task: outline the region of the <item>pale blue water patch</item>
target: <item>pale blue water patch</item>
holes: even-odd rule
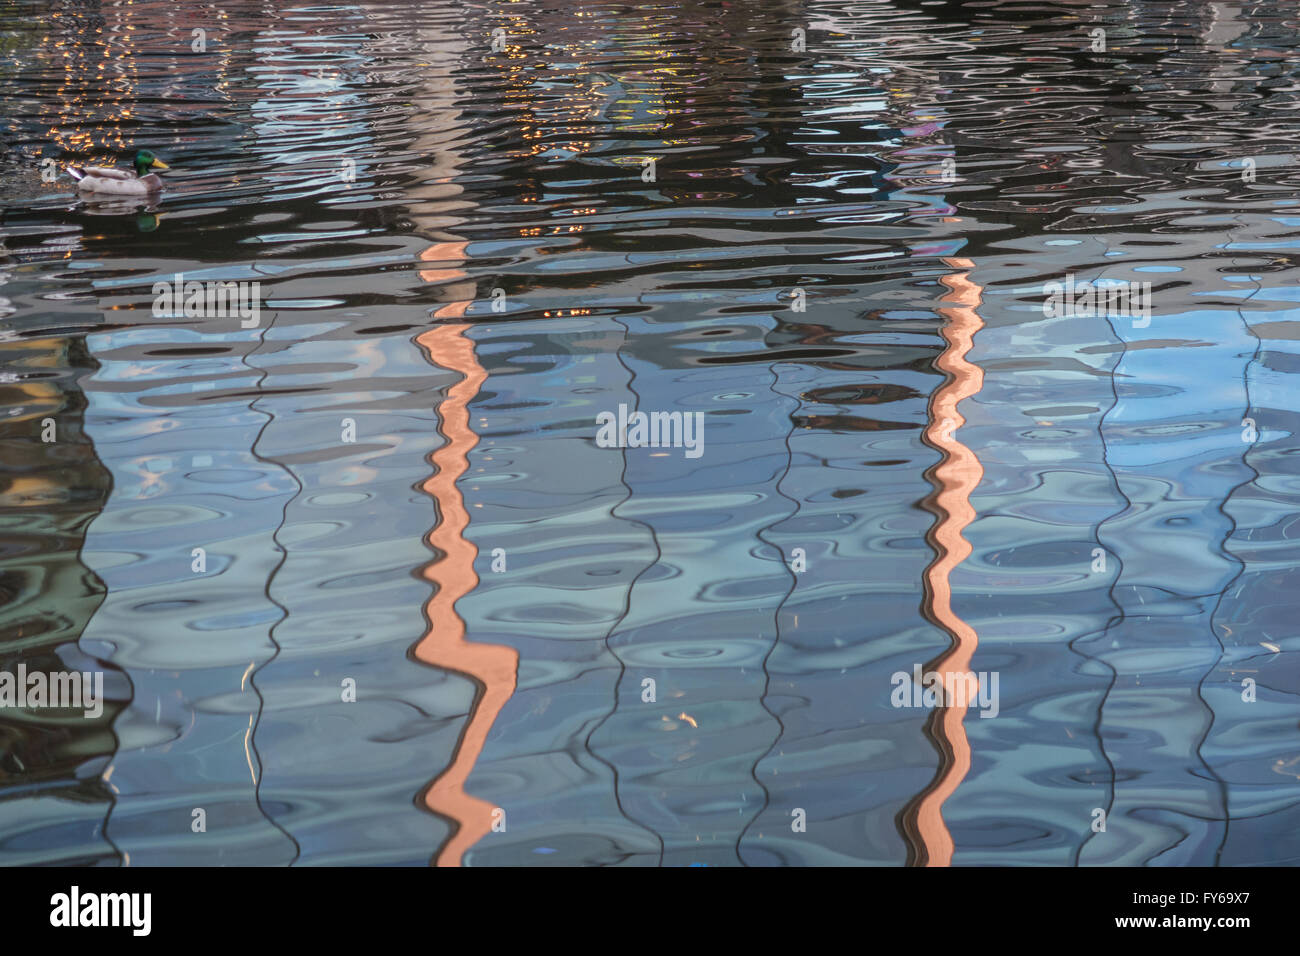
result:
[[[608,344],[621,339],[621,328],[603,318],[569,318],[479,325],[466,333],[490,378],[470,407],[470,426],[479,436],[460,487],[472,520],[466,536],[476,546],[479,584],[456,605],[475,641],[519,650],[518,688],[497,719],[466,786],[469,792],[508,810],[506,831],[492,834],[473,849],[468,860],[483,865],[521,862],[536,848],[548,848],[547,865],[654,864],[659,861],[659,838],[620,808],[613,771],[586,742],[613,704],[622,668],[604,640],[622,616],[632,582],[651,562],[654,543],[644,525],[614,513],[627,496],[621,451],[596,446],[597,415],[636,400],[626,387],[628,373]],[[641,693],[637,674],[625,676],[622,693]],[[586,821],[580,833],[571,826],[575,817]]]
[[[428,778],[428,766],[451,753],[461,703],[448,677],[405,657],[425,628],[421,609],[430,587],[417,573],[430,557],[421,537],[438,520],[430,499],[417,488],[430,472],[428,457],[441,444],[435,407],[457,376],[431,366],[407,333],[356,336],[347,321],[299,322],[269,327],[264,345],[246,360],[265,375],[254,409],[269,419],[257,443],[257,455],[283,469],[295,483],[274,536],[284,558],[269,585],[269,596],[284,612],[273,632],[274,653],[252,676],[265,702],[254,741],[266,769],[259,795],[265,808],[296,841],[301,859],[312,864],[357,865],[394,861],[423,866],[446,833],[446,826],[415,806],[410,797]],[[421,308],[407,317],[414,323],[424,316]]]
[[[964,725],[973,753],[971,770],[943,811],[957,845],[956,864],[992,865],[1012,854],[1041,865],[1069,865],[1078,853],[1093,805],[1107,807],[1111,773],[1092,728],[1111,675],[1088,648],[1087,640],[1116,611],[1108,592],[1120,568],[1113,554],[1094,571],[1097,526],[1115,511],[1119,500],[1096,428],[1112,400],[1110,374],[1120,351],[1104,318],[1044,317],[1036,289],[1025,285],[1027,270],[1053,275],[1050,253],[1012,268],[976,262],[969,278],[981,287],[980,317],[984,323],[967,358],[985,373],[981,390],[960,406],[967,422],[954,436],[978,454],[984,476],[970,500],[977,516],[964,532],[973,552],[952,574],[953,610],[975,630],[979,643],[970,668],[980,674],[998,674],[997,718],[981,718],[977,707],[969,711]],[[1026,750],[1021,736],[1026,726],[1042,727],[1042,745]],[[1014,779],[1014,792],[1033,796],[1011,805],[1005,788]],[[1105,246],[1093,239],[1081,245],[1098,252]]]
[[[85,424],[114,480],[114,492],[88,531],[82,560],[104,580],[109,592],[81,639],[113,648],[113,662],[128,671],[133,687],[133,704],[116,722],[119,748],[104,774],[117,799],[105,827],[108,838],[133,865],[183,860],[187,863],[283,863],[293,857],[292,841],[278,837],[254,795],[258,770],[250,739],[261,702],[247,678],[271,653],[268,631],[281,614],[263,588],[279,558],[272,536],[293,483],[283,469],[258,459],[251,449],[267,420],[237,393],[255,388],[260,373],[241,361],[258,341],[250,333],[163,329],[146,319],[141,325],[87,336],[87,346],[100,362],[100,371],[85,383],[88,404]],[[201,823],[229,838],[213,841],[194,831]],[[185,357],[187,349],[221,354]]]
[[[791,465],[780,481],[780,491],[796,504],[768,533],[788,561],[799,547],[807,562],[778,613],[778,640],[766,665],[771,678],[764,702],[780,721],[780,733],[755,769],[766,792],[765,809],[746,830],[740,854],[749,865],[794,864],[834,865],[897,862],[896,817],[906,802],[926,785],[933,771],[910,758],[906,742],[920,733],[927,711],[890,706],[891,674],[930,659],[948,643],[940,632],[915,616],[923,595],[920,581],[933,552],[918,545],[932,519],[914,505],[931,490],[919,474],[935,455],[919,441],[933,375],[920,370],[936,349],[933,281],[895,273],[855,289],[863,301],[890,303],[878,322],[859,332],[850,311],[815,318],[829,319],[826,343],[858,343],[861,352],[812,364],[782,365],[775,390],[799,400],[789,441]],[[900,368],[885,368],[877,357],[891,340],[895,357],[905,357]],[[794,811],[807,814],[807,832],[794,832]],[[915,271],[938,273],[937,265],[913,260]]]
[[[663,864],[737,864],[736,845],[746,822],[759,808],[762,792],[750,777],[750,768],[776,736],[777,723],[760,702],[766,681],[761,662],[776,637],[773,609],[790,585],[790,574],[775,549],[754,538],[793,509],[774,487],[789,463],[783,440],[791,428],[792,400],[772,390],[772,374],[762,362],[703,366],[683,349],[675,362],[663,363],[663,344],[691,328],[690,313],[680,306],[620,319],[629,329],[618,355],[631,373],[627,388],[640,411],[703,414],[704,444],[700,458],[689,459],[685,448],[626,448],[624,481],[633,496],[614,513],[647,526],[653,539],[645,570],[632,586],[626,610],[610,633],[608,643],[627,669],[611,714],[592,736],[592,748],[618,771],[620,803],[631,818],[653,829],[663,840]],[[731,320],[732,334],[758,350],[771,324],[758,317]],[[643,700],[643,680],[655,681],[656,701]]]
[[[1211,623],[1215,598],[1239,570],[1220,548],[1192,547],[1192,540],[1221,542],[1231,531],[1221,505],[1250,475],[1242,463],[1246,448],[1238,422],[1248,403],[1243,379],[1257,343],[1235,311],[1197,308],[1199,301],[1223,288],[1223,279],[1208,267],[1185,275],[1183,287],[1155,293],[1156,314],[1147,329],[1125,316],[1111,322],[1125,349],[1114,371],[1116,400],[1101,424],[1106,458],[1124,500],[1121,508],[1098,528],[1098,542],[1121,564],[1112,593],[1122,615],[1086,646],[1116,672],[1102,709],[1100,732],[1115,771],[1114,800],[1107,808],[1107,831],[1093,835],[1080,856],[1081,863],[1155,861],[1162,865],[1213,860],[1223,836],[1225,788],[1199,750],[1214,714],[1202,699],[1201,686],[1223,653]],[[1171,363],[1165,344],[1172,335],[1194,344]]]
[[[1202,693],[1216,717],[1200,751],[1228,789],[1230,815],[1218,857],[1225,865],[1262,864],[1273,858],[1300,858],[1296,835],[1300,831],[1292,796],[1300,768],[1284,742],[1295,737],[1296,721],[1288,699],[1298,677],[1288,655],[1295,642],[1292,627],[1297,555],[1294,500],[1300,489],[1295,461],[1300,422],[1286,377],[1300,367],[1300,313],[1294,306],[1296,286],[1279,284],[1262,272],[1250,277],[1254,284],[1241,306],[1241,315],[1259,344],[1244,377],[1249,403],[1243,417],[1254,419],[1260,439],[1246,448],[1242,463],[1251,473],[1250,480],[1236,488],[1223,510],[1234,526],[1224,545],[1228,557],[1239,564],[1239,575],[1225,588],[1212,616],[1214,632],[1225,648],[1218,666],[1204,683]],[[1275,232],[1281,217],[1244,216],[1237,236]],[[1295,244],[1271,241],[1273,248]],[[1276,834],[1262,841],[1264,831]]]

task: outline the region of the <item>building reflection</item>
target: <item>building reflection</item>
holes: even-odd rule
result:
[[[449,764],[421,795],[426,808],[452,822],[454,831],[432,861],[440,866],[460,866],[465,852],[492,829],[494,806],[467,793],[465,783],[484,747],[488,732],[515,688],[519,653],[508,646],[467,642],[465,621],[455,607],[457,601],[472,591],[479,582],[474,566],[478,548],[464,536],[470,519],[457,482],[468,471],[468,453],[479,441],[470,425],[468,408],[487,376],[477,358],[465,323],[439,324],[416,339],[432,364],[460,373],[462,379],[449,389],[437,409],[445,442],[430,458],[435,470],[421,487],[437,503],[438,521],[425,540],[438,555],[422,572],[435,589],[424,610],[430,627],[414,648],[415,657],[424,663],[468,677],[476,685],[473,703]],[[461,301],[439,309],[436,318],[462,315],[468,303]]]
[[[467,624],[455,604],[478,586],[476,545],[466,536],[470,515],[457,482],[469,472],[469,453],[479,442],[470,422],[469,408],[487,377],[463,318],[476,296],[476,284],[462,267],[469,257],[467,241],[454,232],[463,219],[457,213],[467,205],[456,179],[461,170],[454,143],[463,122],[452,67],[464,49],[464,39],[431,26],[420,32],[431,49],[437,50],[437,69],[423,96],[417,98],[420,153],[434,157],[421,182],[408,190],[410,218],[430,244],[419,253],[418,279],[433,288],[440,303],[430,316],[436,324],[415,338],[431,365],[459,374],[460,380],[448,387],[435,409],[445,443],[429,456],[433,471],[420,488],[436,502],[437,522],[424,539],[436,557],[420,572],[435,588],[424,609],[428,628],[411,651],[420,662],[458,674],[474,683],[473,702],[448,764],[418,797],[428,810],[447,820],[453,829],[430,862],[437,866],[461,866],[466,853],[493,828],[495,806],[468,793],[466,783],[482,753],[491,728],[515,690],[519,653],[511,646],[467,641]]]
[[[924,616],[947,633],[952,643],[945,652],[925,665],[924,671],[941,675],[948,705],[934,709],[925,730],[940,753],[940,765],[934,779],[903,811],[903,829],[908,842],[908,864],[947,867],[951,862],[955,845],[942,813],[943,805],[965,778],[971,764],[971,749],[963,724],[970,696],[951,693],[958,683],[966,680],[978,641],[977,632],[956,613],[952,606],[951,574],[972,552],[962,532],[976,517],[970,499],[984,472],[978,456],[954,436],[965,420],[957,409],[961,401],[978,393],[983,383],[983,369],[966,359],[976,333],[983,325],[977,310],[982,289],[968,277],[974,265],[969,259],[947,258],[943,262],[959,271],[940,278],[949,291],[937,311],[947,320],[942,332],[946,347],[935,364],[948,378],[931,396],[924,440],[944,457],[926,473],[935,490],[922,503],[937,519],[926,537],[937,556],[925,571],[923,609]]]
[[[0,671],[15,675],[22,666],[29,672],[103,671],[106,700],[98,717],[54,708],[4,708],[0,722],[0,789],[7,820],[0,855],[10,865],[41,861],[86,865],[113,861],[117,851],[102,837],[102,823],[113,801],[111,786],[94,771],[107,763],[117,746],[111,725],[124,706],[125,683],[119,670],[79,646],[77,640],[104,597],[103,583],[80,559],[86,531],[108,497],[112,482],[84,429],[85,397],[77,382],[92,364],[80,335],[9,338],[0,345],[0,360],[7,372],[0,380],[0,455],[6,468],[0,483],[0,520],[5,528],[4,548],[0,551]]]

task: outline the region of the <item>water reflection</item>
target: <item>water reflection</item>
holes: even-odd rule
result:
[[[468,453],[478,440],[469,423],[468,407],[487,376],[475,357],[465,324],[442,324],[416,338],[434,364],[460,373],[464,378],[451,388],[438,410],[445,443],[433,456],[434,473],[422,487],[437,502],[439,521],[426,540],[441,556],[423,572],[436,589],[425,608],[431,628],[413,649],[420,661],[471,677],[476,687],[474,702],[450,763],[422,795],[427,808],[456,822],[456,830],[434,859],[438,865],[459,865],[466,850],[492,829],[495,807],[466,793],[465,782],[483,748],[486,736],[517,683],[518,652],[502,645],[467,642],[464,619],[456,612],[455,602],[472,590],[479,580],[473,566],[478,550],[462,535],[470,520],[456,482],[468,471]]]
[[[0,25],[3,428],[8,549],[0,559],[4,666],[106,661],[113,704],[94,726],[0,714],[0,852],[6,861],[610,865],[1258,863],[1300,861],[1293,643],[1296,296],[1295,8],[1281,2],[1206,4],[843,3],[743,8],[684,2],[660,9],[371,3],[328,9],[235,0],[195,13],[155,1],[91,5],[59,1],[18,6]],[[37,157],[104,162],[140,145],[176,169],[155,210],[95,208],[38,176]],[[999,719],[890,706],[891,675],[921,661],[941,670],[1001,673]],[[153,315],[149,288],[176,275],[262,282],[264,327]],[[618,407],[705,414],[706,456],[596,448],[594,418]],[[1070,275],[1154,284],[1152,323],[1042,315],[1042,283]],[[1109,50],[1089,51],[1086,26],[1105,26]],[[57,418],[60,442],[40,441],[44,418]]]
[[[925,665],[923,672],[939,674],[944,695],[951,704],[936,709],[926,728],[935,741],[942,762],[935,780],[905,811],[904,831],[910,836],[909,860],[939,867],[951,864],[955,844],[942,816],[942,804],[960,785],[971,767],[971,748],[962,724],[979,682],[971,672],[971,663],[978,644],[977,631],[956,614],[952,606],[951,571],[969,556],[972,548],[962,532],[976,516],[969,500],[984,474],[979,457],[954,436],[965,421],[957,407],[962,401],[979,393],[983,380],[983,369],[967,360],[975,336],[983,325],[977,311],[981,288],[968,278],[975,265],[968,260],[950,259],[947,264],[965,271],[946,276],[939,280],[951,291],[943,299],[954,304],[937,308],[947,321],[942,332],[947,347],[934,364],[950,378],[932,396],[925,439],[944,455],[929,473],[937,489],[924,504],[938,519],[928,537],[936,552],[936,559],[926,571],[924,613],[951,636],[953,646],[943,655]]]
[[[0,670],[13,675],[23,666],[27,672],[105,671],[103,713],[89,719],[81,712],[47,710],[7,711],[0,725],[0,788],[4,818],[11,821],[0,842],[0,854],[7,862],[93,865],[115,860],[114,850],[103,840],[103,825],[113,802],[112,788],[99,774],[116,745],[112,726],[129,692],[126,676],[107,662],[111,649],[77,641],[104,596],[103,584],[79,559],[87,525],[109,493],[110,479],[95,455],[84,425],[84,399],[75,384],[89,359],[80,340],[41,335],[0,341],[0,400],[8,413],[0,423],[0,451],[5,473],[0,488],[0,521],[4,528],[4,545],[0,552]],[[6,303],[25,312],[34,287],[5,269]]]

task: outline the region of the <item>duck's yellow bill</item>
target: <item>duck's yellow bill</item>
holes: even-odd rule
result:
[[[151,163],[151,167],[163,170],[168,170],[171,168],[156,157]]]

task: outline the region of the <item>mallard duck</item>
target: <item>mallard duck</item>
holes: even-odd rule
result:
[[[77,182],[77,190],[112,195],[144,196],[161,191],[164,183],[156,173],[145,173],[150,169],[169,170],[168,166],[147,150],[139,150],[134,158],[135,176],[128,171],[111,168],[68,166],[68,172]]]

